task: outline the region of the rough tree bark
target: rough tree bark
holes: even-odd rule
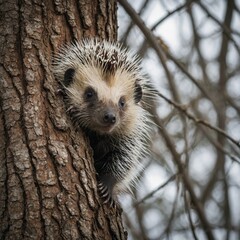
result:
[[[0,0],[0,7],[0,148],[0,239],[116,239],[127,239],[122,225],[120,209],[112,209],[108,206],[102,205],[97,193],[95,174],[88,142],[84,134],[80,132],[76,133],[66,115],[61,97],[57,94],[58,84],[51,70],[52,56],[58,49],[62,45],[76,39],[95,36],[108,39],[116,39],[117,24],[116,19],[116,2],[105,0],[70,0],[66,1],[56,0],[51,1],[29,0]]]

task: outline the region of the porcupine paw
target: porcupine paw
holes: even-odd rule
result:
[[[98,183],[98,189],[100,197],[103,199],[103,203],[109,203],[111,207],[116,207],[116,203],[114,199],[112,198],[112,194],[110,190],[107,185],[106,185],[100,181]]]

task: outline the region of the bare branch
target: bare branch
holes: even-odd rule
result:
[[[190,200],[187,196],[187,192],[185,190],[184,192],[184,196],[185,208],[187,212],[188,218],[190,225],[192,233],[193,236],[195,240],[198,240],[198,238],[195,231],[195,227],[193,223],[193,221],[191,215],[191,211]]]
[[[175,63],[176,66],[191,80],[206,97],[211,100],[211,96],[208,93],[204,88],[204,87],[200,85],[199,81],[196,80],[184,67],[172,54],[161,47],[156,38],[152,33],[146,26],[139,16],[137,14],[135,10],[130,6],[126,0],[118,0],[119,2],[132,19],[141,30],[148,41],[150,45],[156,52],[160,60],[162,65],[165,70],[167,69],[165,61],[166,56]]]
[[[193,3],[193,2],[197,2],[199,0],[195,1],[197,0],[192,0],[188,1],[185,3],[179,6],[173,10],[169,12],[163,17],[158,21],[151,27],[151,31],[153,31],[161,24],[167,19],[173,15],[174,14],[181,11],[183,9],[187,7]]]
[[[239,55],[240,55],[240,49],[238,45],[234,39],[233,39],[231,35],[232,31],[230,28],[223,23],[222,23],[211,13],[210,12],[207,7],[204,6],[200,0],[198,3],[201,8],[207,13],[207,15],[217,23],[223,31],[226,36],[232,41]],[[229,3],[227,4],[233,4],[234,6],[234,1],[232,0],[227,2]]]
[[[170,104],[172,105],[183,113],[190,119],[194,121],[195,123],[203,125],[219,133],[228,139],[233,143],[239,148],[240,148],[240,141],[235,140],[235,139],[230,136],[223,130],[219,128],[214,126],[208,122],[201,119],[199,119],[195,118],[192,114],[188,112],[186,108],[175,102],[169,99],[159,92],[158,91],[158,95],[165,100]]]
[[[171,182],[175,180],[177,176],[177,174],[172,175],[168,180],[167,180],[157,188],[148,194],[143,198],[139,201],[134,204],[134,206],[138,205],[145,202],[146,200],[150,198],[156,193],[167,185]]]
[[[201,237],[198,232],[205,233],[204,239],[214,239],[220,230],[225,239],[230,239],[232,235],[240,232],[239,228],[235,228],[234,223],[235,214],[232,202],[237,201],[233,197],[231,192],[233,187],[240,191],[238,175],[240,168],[240,146],[239,123],[240,109],[238,91],[239,59],[240,47],[238,43],[239,32],[236,22],[240,17],[239,4],[235,0],[225,1],[220,4],[217,0],[211,1],[208,6],[204,1],[192,1],[176,2],[169,12],[165,1],[160,3],[163,15],[156,20],[152,28],[148,28],[149,22],[148,16],[142,15],[144,22],[126,0],[118,0],[121,5],[132,20],[139,28],[144,37],[144,41],[138,49],[138,53],[146,60],[146,64],[153,63],[151,56],[158,58],[155,67],[162,68],[164,81],[159,82],[159,102],[153,101],[149,103],[151,113],[157,126],[163,126],[156,129],[153,146],[154,158],[157,162],[155,167],[169,177],[155,189],[149,193],[145,193],[143,198],[138,199],[138,190],[136,190],[136,202],[134,206],[140,209],[139,222],[152,210],[159,210],[161,216],[157,221],[164,225],[162,231],[153,236],[148,227],[157,231],[154,222],[147,226],[137,226],[145,238],[158,239],[160,235],[165,238],[174,238],[178,236],[189,238],[196,240]],[[152,31],[162,24],[166,19],[170,19],[169,24],[178,24],[182,29],[176,32],[177,36],[174,40],[182,45],[175,54],[171,50],[172,40],[162,32],[161,37],[154,35]],[[172,182],[174,180],[177,185],[181,181],[185,189],[184,200],[185,208],[181,203],[177,204],[176,193],[179,189]],[[154,0],[146,9],[155,8]],[[219,13],[212,12],[213,6],[219,8]],[[183,216],[188,218],[187,227],[185,221],[181,221]],[[159,196],[158,192],[163,190],[167,193]],[[175,31],[174,25],[169,31]],[[178,13],[178,18],[171,17]],[[131,47],[131,40],[127,42]],[[153,48],[154,54],[149,48]],[[169,95],[164,93],[165,89]],[[167,39],[166,44],[163,40]]]

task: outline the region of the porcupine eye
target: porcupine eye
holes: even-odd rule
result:
[[[137,103],[141,100],[142,96],[142,87],[139,85],[141,84],[135,83],[135,87],[134,96],[135,103]]]
[[[120,109],[123,109],[125,107],[126,101],[125,97],[123,95],[119,100],[118,104]]]
[[[72,68],[68,69],[67,69],[64,75],[64,79],[63,83],[65,87],[66,85],[66,87],[70,85],[73,81],[74,73],[75,75],[75,70]]]
[[[87,87],[84,93],[84,97],[85,101],[90,102],[95,101],[97,97],[97,93],[95,91],[92,87]]]

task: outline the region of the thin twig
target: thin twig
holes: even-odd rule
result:
[[[123,45],[125,45],[130,32],[131,32],[132,29],[134,25],[135,24],[131,21],[129,24],[129,25],[126,29],[125,33],[123,34],[121,40],[119,41],[123,43]],[[141,16],[147,8],[147,5],[152,1],[146,0],[145,0],[140,8],[138,15]]]
[[[177,175],[178,174],[173,174],[175,175],[172,175],[169,179],[154,190],[148,194],[143,198],[139,201],[134,204],[134,206],[138,205],[144,202],[148,199],[150,198],[157,192],[163,188],[167,185],[172,181],[176,179]]]
[[[158,91],[158,95],[170,104],[172,105],[183,113],[190,119],[194,121],[195,123],[203,125],[219,133],[228,139],[233,143],[239,148],[240,148],[240,141],[238,141],[234,139],[230,136],[223,130],[210,124],[210,123],[201,119],[199,119],[195,118],[192,114],[188,112],[186,108],[175,102],[166,97],[162,94],[159,92]]]
[[[172,223],[174,219],[174,216],[175,214],[178,201],[177,202],[179,193],[180,186],[179,188],[179,183],[177,183],[177,187],[175,199],[174,200],[172,209],[169,220],[168,221],[167,225],[162,233],[159,237],[159,239],[163,239],[166,234],[166,238],[168,239],[170,234],[171,226],[172,228]]]
[[[189,221],[192,234],[195,240],[198,240],[198,238],[195,231],[195,227],[193,223],[192,217],[191,215],[190,202],[189,198],[187,196],[187,191],[184,191],[184,196],[185,208],[187,212],[188,218]]]
[[[193,0],[189,0],[191,1],[188,1],[185,3],[175,8],[174,10],[170,11],[163,17],[158,21],[151,27],[151,31],[154,31],[157,27],[158,26],[171,16],[177,12],[178,12],[187,7],[191,4],[193,3],[191,2],[197,2]]]
[[[238,45],[234,39],[232,38],[231,33],[231,29],[229,29],[226,25],[222,23],[212,14],[210,12],[202,3],[203,2],[199,1],[198,4],[207,14],[210,18],[214,20],[221,28],[222,29],[223,29],[224,34],[232,41],[239,55],[240,55],[240,49]]]
[[[204,211],[203,206],[196,195],[192,185],[192,179],[191,181],[186,170],[184,164],[182,164],[180,155],[178,153],[175,148],[175,146],[172,140],[164,128],[162,128],[158,130],[162,132],[161,133],[165,141],[166,145],[170,150],[172,154],[173,159],[178,168],[178,170],[184,185],[188,191],[190,195],[191,199],[191,201],[202,224],[202,228],[206,235],[209,240],[215,240],[214,236],[212,232],[210,223],[209,223]]]

